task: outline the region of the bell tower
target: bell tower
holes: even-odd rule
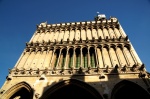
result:
[[[30,41],[25,44],[26,46],[15,66],[10,70],[5,82],[0,91],[0,99],[43,99],[56,98],[60,97],[65,98],[76,97],[74,98],[89,97],[95,99],[150,99],[150,86],[149,73],[146,71],[145,66],[141,61],[131,43],[128,37],[121,26],[117,18],[114,17],[106,18],[105,14],[98,14],[93,21],[71,22],[62,23],[54,24],[49,24],[46,22],[40,23],[37,28]]]

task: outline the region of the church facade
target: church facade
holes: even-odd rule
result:
[[[77,22],[54,24],[47,24],[47,22],[38,25],[36,30],[29,42],[27,42],[24,50],[13,69],[10,69],[8,75],[4,84],[1,89],[0,94],[0,99],[40,99],[59,98],[57,97],[66,98],[77,98],[88,97],[94,99],[150,99],[150,86],[149,73],[146,71],[145,66],[141,61],[126,34],[120,24],[117,18],[113,17],[106,19],[105,14],[100,14],[95,17],[95,20],[91,21]]]

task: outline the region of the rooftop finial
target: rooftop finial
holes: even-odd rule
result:
[[[97,12],[97,17],[99,14],[99,12]]]
[[[100,14],[98,11],[97,13],[96,20],[101,20],[106,19],[106,18],[105,14]]]

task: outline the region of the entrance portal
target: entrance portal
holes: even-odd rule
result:
[[[29,84],[28,84],[25,82],[21,82],[13,86],[8,90],[6,91],[2,97],[0,97],[2,99],[32,99],[33,97],[33,91]]]
[[[65,81],[58,83],[49,89],[44,93],[42,98],[40,99],[59,99],[61,97],[62,99],[66,99],[73,98],[78,99],[86,97],[88,97],[88,99],[103,99],[101,95],[92,87],[86,83],[76,80],[71,79],[71,80],[65,82]]]
[[[65,86],[59,89],[53,93],[49,96],[49,99],[55,99],[53,98],[58,99],[60,96],[62,99],[66,99],[73,98],[76,99],[74,98],[79,99],[82,97],[88,97],[88,99],[96,99],[96,97],[86,90],[78,86],[71,84],[66,86]]]
[[[136,84],[132,82],[128,81],[123,81],[119,83],[114,87],[112,94],[112,98],[110,99],[150,99],[150,96],[147,91],[146,92],[143,88]]]
[[[31,97],[31,96],[29,92],[26,88],[21,88],[20,90],[15,93],[15,94],[10,97],[10,99],[30,99]]]

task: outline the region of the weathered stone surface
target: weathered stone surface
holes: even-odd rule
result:
[[[14,68],[9,70],[9,74],[7,77],[5,82],[0,91],[0,99],[45,99],[52,98],[58,92],[59,95],[63,95],[63,93],[66,98],[65,92],[69,92],[67,94],[68,96],[75,95],[74,97],[81,96],[88,96],[94,99],[126,99],[124,98],[133,99],[137,99],[141,98],[146,99],[150,99],[149,90],[150,86],[149,75],[145,69],[145,65],[141,61],[120,24],[116,18],[112,17],[110,19],[106,19],[104,15],[95,17],[95,21],[77,22],[68,23],[52,24],[42,23],[36,27],[37,29],[30,41],[26,43],[26,47],[23,52],[19,59]],[[62,91],[58,91],[62,89]]]

